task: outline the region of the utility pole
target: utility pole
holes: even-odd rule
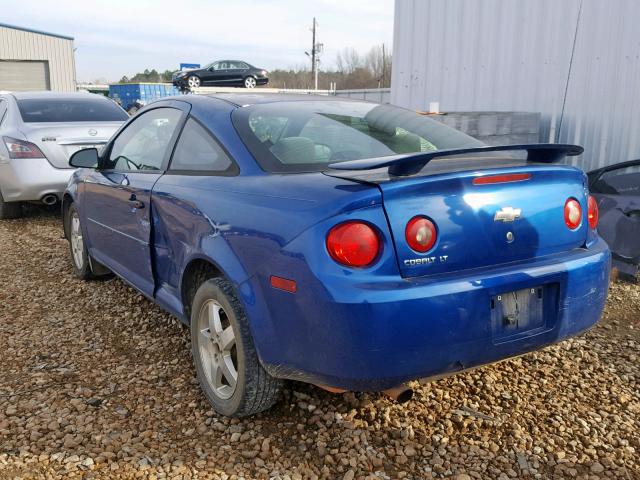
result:
[[[382,88],[386,87],[385,86],[386,65],[385,49],[385,45],[383,42],[382,47]]]
[[[315,88],[317,91],[317,76],[316,53],[316,19],[317,18],[313,17],[312,32],[312,43],[311,56],[312,68],[311,72],[312,74],[312,78],[315,78]]]
[[[317,90],[318,86],[318,65],[320,61],[319,56],[323,49],[323,44],[319,43],[316,43],[316,30],[317,22],[314,16],[312,27],[312,46],[311,53],[305,51],[305,53],[311,60],[312,65],[311,74],[314,80],[315,90]]]

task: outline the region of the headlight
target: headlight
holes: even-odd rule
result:
[[[261,75],[265,76],[267,75],[267,71],[266,70],[262,70],[261,73]]]

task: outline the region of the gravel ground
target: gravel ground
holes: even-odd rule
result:
[[[252,478],[298,479],[431,478],[525,478],[640,479],[640,287],[628,284],[613,284],[604,320],[588,334],[542,351],[421,386],[417,385],[413,402],[400,406],[376,394],[332,395],[309,385],[291,384],[279,405],[264,414],[244,420],[221,418],[211,411],[198,387],[190,356],[188,330],[117,279],[84,283],[72,277],[67,250],[56,215],[37,213],[29,219],[0,222],[0,478]]]

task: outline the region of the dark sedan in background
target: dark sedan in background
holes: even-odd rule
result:
[[[197,88],[201,86],[236,86],[248,88],[253,88],[259,85],[265,85],[269,82],[267,70],[255,67],[243,61],[233,60],[222,60],[211,63],[200,69],[191,70],[176,72],[173,77],[172,81],[175,86],[182,89],[189,88],[187,89]]]

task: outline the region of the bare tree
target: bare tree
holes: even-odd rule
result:
[[[337,54],[336,60],[337,72],[348,75],[352,73],[358,69],[363,67],[363,63],[360,55],[355,48],[351,47],[345,47],[342,51]]]
[[[379,46],[375,46],[371,48],[364,58],[364,64],[374,78],[378,83],[378,87],[388,87],[390,83],[386,80],[390,77],[389,75],[391,64],[391,55],[388,54],[384,44]]]

